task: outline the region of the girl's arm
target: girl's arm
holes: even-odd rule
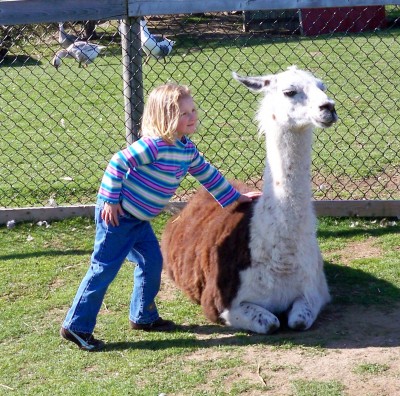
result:
[[[213,196],[220,204],[223,207],[237,200],[240,202],[249,202],[261,195],[261,193],[255,191],[244,194],[240,194],[224,177],[219,171],[202,157],[197,150],[193,161],[189,169],[189,173],[193,175]]]

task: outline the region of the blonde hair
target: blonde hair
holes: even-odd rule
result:
[[[176,127],[177,127],[180,115],[179,100],[192,95],[188,87],[173,83],[169,83],[159,86],[152,91],[149,96],[143,112],[141,135],[145,137],[162,137],[167,143],[174,143],[177,135]]]

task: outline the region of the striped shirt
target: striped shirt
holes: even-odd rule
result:
[[[179,186],[184,176],[188,173],[195,177],[219,203],[223,208],[238,199],[240,194],[221,174],[218,170],[204,159],[193,142],[186,137],[183,141],[177,140],[174,145],[166,142],[161,138],[142,137],[124,150],[120,151],[113,156],[105,171],[98,194],[99,198],[112,204],[120,203],[125,210],[132,215],[142,220],[150,220],[162,211]]]

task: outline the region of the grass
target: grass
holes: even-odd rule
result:
[[[384,372],[388,370],[389,366],[385,364],[371,363],[363,363],[356,367],[354,371],[359,374],[379,374]]]
[[[106,350],[98,353],[85,353],[60,339],[58,330],[88,264],[93,242],[94,226],[92,219],[77,218],[53,223],[48,227],[25,223],[9,230],[0,226],[0,357],[0,394],[9,395],[157,395],[164,393],[171,395],[219,395],[264,394],[272,385],[268,383],[269,376],[280,371],[288,371],[285,382],[292,387],[293,395],[335,396],[344,394],[341,381],[327,381],[323,379],[308,381],[291,380],[291,375],[299,372],[295,363],[276,365],[273,360],[274,353],[282,354],[298,351],[314,360],[325,355],[329,324],[321,321],[322,332],[282,333],[267,337],[238,332],[207,323],[200,309],[175,289],[162,289],[157,302],[162,315],[184,325],[184,329],[173,333],[134,333],[128,329],[127,314],[132,283],[132,266],[126,263],[109,289],[96,328],[96,334],[107,342]],[[357,226],[352,226],[354,219],[323,219],[319,223],[318,236],[324,256],[329,257],[332,252],[345,251],[346,246],[370,240],[383,252],[380,256],[360,261],[356,257],[344,264],[338,255],[333,263],[329,258],[326,265],[328,280],[334,298],[333,305],[356,306],[360,305],[379,306],[388,308],[400,299],[399,225],[383,226],[368,220],[357,219]],[[359,363],[354,369],[357,374],[380,375],[385,369],[384,364]],[[266,385],[256,376],[244,375],[250,371],[256,373],[255,359],[262,359],[266,356],[271,360],[270,369],[261,373]],[[169,215],[162,214],[152,222],[159,237]],[[257,354],[249,362],[246,358],[249,348],[254,348]],[[345,341],[346,335],[335,334]],[[354,293],[348,298],[348,289]]]
[[[299,380],[294,383],[295,392],[293,393],[297,396],[340,396],[344,395],[343,391],[343,387],[340,383],[333,381],[329,382],[319,381],[311,381]]]
[[[313,163],[315,173],[339,178],[345,176],[355,180],[378,177],[380,173],[400,167],[400,128],[394,114],[400,93],[395,87],[400,86],[400,78],[393,64],[400,49],[396,30],[392,30],[356,35],[337,35],[313,38],[295,36],[281,37],[236,34],[217,37],[190,32],[177,35],[173,55],[166,64],[152,60],[144,67],[143,74],[146,94],[152,87],[168,80],[174,80],[191,86],[196,100],[201,110],[201,127],[195,139],[204,155],[230,178],[259,180],[262,174],[265,153],[263,140],[256,139],[257,131],[253,119],[258,98],[232,81],[231,70],[244,74],[262,74],[279,71],[292,64],[309,69],[327,82],[330,94],[336,101],[340,122],[332,129],[316,132]],[[50,61],[58,47],[54,39],[42,32],[43,41],[34,45],[27,40],[22,40],[11,51],[16,60],[10,63],[2,62],[0,69],[2,87],[0,121],[3,131],[1,140],[0,179],[1,189],[0,206],[44,206],[51,197],[59,204],[93,203],[103,171],[112,154],[124,146],[125,138],[120,49],[115,26],[109,26],[107,50],[87,70],[79,69],[76,62],[67,59],[58,71],[51,67]],[[368,194],[373,198],[398,198],[398,191],[379,185],[378,191],[369,188]],[[364,192],[357,190],[353,192],[340,188],[338,195],[342,199],[363,197]],[[193,180],[187,178],[179,193],[193,188]],[[32,54],[27,60],[20,54]],[[186,28],[192,26],[188,20]]]

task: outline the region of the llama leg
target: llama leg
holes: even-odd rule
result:
[[[317,316],[319,311],[316,307],[312,307],[310,303],[303,297],[296,299],[288,315],[288,326],[295,330],[306,330],[311,327],[315,320]]]
[[[280,322],[276,316],[261,306],[248,302],[241,302],[241,303],[226,310],[221,314],[221,318],[224,319],[226,324],[235,328],[247,330],[261,334],[270,334],[276,331],[280,326]]]

